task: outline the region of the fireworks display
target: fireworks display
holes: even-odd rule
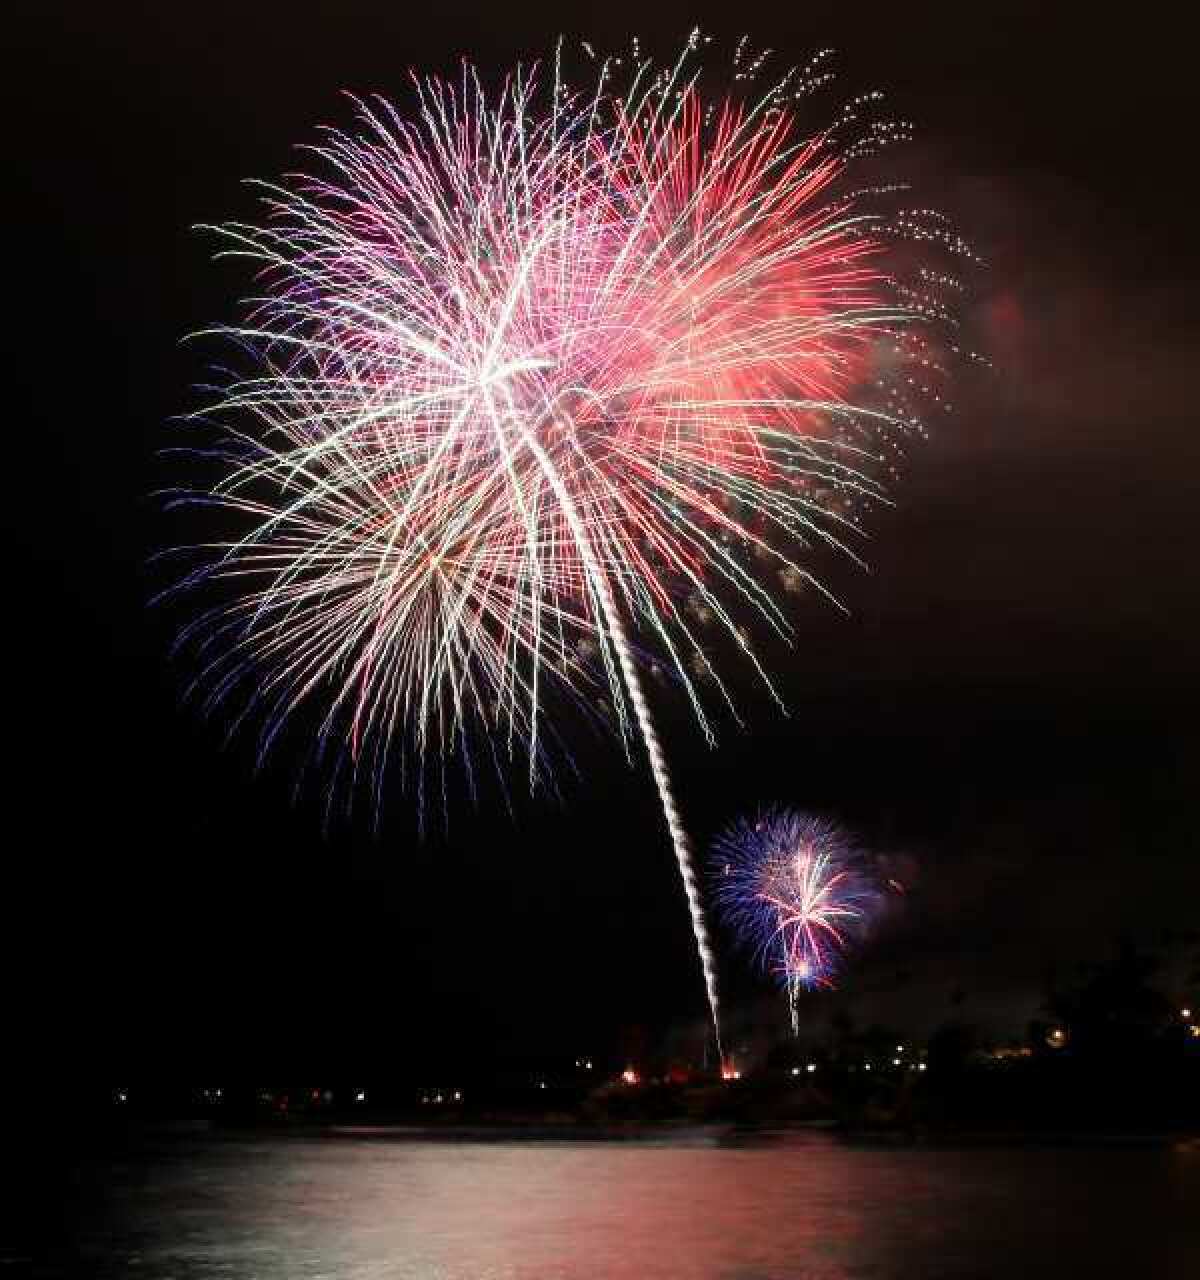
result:
[[[683,878],[715,1025],[718,996],[692,856],[642,682],[651,663],[683,692],[710,739],[712,706],[733,702],[715,662],[719,632],[770,688],[754,645],[754,627],[791,637],[781,598],[813,581],[804,556],[817,543],[853,551],[865,509],[879,498],[923,412],[945,407],[941,363],[953,349],[944,301],[958,286],[932,259],[966,251],[934,213],[896,206],[896,193],[851,176],[857,164],[904,137],[905,127],[870,118],[875,94],[855,98],[814,124],[806,116],[829,78],[825,55],[773,79],[741,43],[732,78],[710,95],[699,66],[705,40],[694,34],[676,61],[660,68],[639,51],[597,63],[590,88],[574,90],[562,65],[516,71],[494,90],[469,66],[455,83],[416,78],[411,112],[378,100],[359,104],[357,131],[328,130],[308,152],[310,172],[262,187],[264,223],[217,227],[225,254],[246,258],[258,272],[242,323],[220,329],[232,367],[192,425],[216,431],[190,455],[216,475],[181,499],[217,507],[230,533],[203,546],[183,582],[217,596],[183,636],[204,655],[197,683],[207,701],[259,722],[264,752],[302,707],[315,707],[317,755],[379,795],[390,761],[419,773],[457,757],[472,779],[482,758],[502,770],[521,757],[533,783],[544,773],[573,705],[645,746]],[[826,976],[839,916],[807,929],[814,981]]]
[[[882,895],[864,857],[834,823],[790,810],[770,810],[753,820],[739,820],[714,842],[711,864],[714,893],[719,912],[741,944],[751,951],[760,967],[786,990],[794,1029],[800,991],[833,986],[846,950],[866,931]]]

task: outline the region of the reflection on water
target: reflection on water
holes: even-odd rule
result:
[[[936,1280],[941,1277],[1200,1277],[1200,1151],[1180,1149],[854,1149],[823,1138],[795,1138],[748,1146],[707,1143],[544,1143],[376,1141],[328,1138],[185,1143],[136,1158],[97,1162],[79,1174],[67,1231],[71,1248],[42,1242],[25,1259],[40,1276],[133,1275],[191,1280],[315,1280],[316,1276],[340,1280],[501,1280],[707,1278],[723,1280]]]

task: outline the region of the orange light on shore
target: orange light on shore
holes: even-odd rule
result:
[[[636,1085],[639,1081],[638,1073],[631,1067],[623,1071],[621,1078],[624,1083],[628,1085]]]
[[[733,1080],[737,1080],[741,1078],[741,1071],[729,1065],[722,1067],[721,1075],[723,1080],[728,1081]]]

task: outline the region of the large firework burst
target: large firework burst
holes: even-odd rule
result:
[[[761,968],[785,989],[795,1028],[800,990],[832,987],[846,950],[867,928],[882,895],[865,859],[839,827],[828,820],[778,808],[751,820],[739,819],[714,842],[711,869],[717,907],[741,944],[750,949]]]
[[[260,269],[244,322],[218,330],[246,358],[196,420],[221,425],[217,479],[197,498],[226,511],[237,532],[209,546],[187,584],[224,582],[217,603],[186,632],[207,655],[199,681],[213,704],[242,698],[237,718],[257,711],[265,750],[300,706],[318,707],[320,749],[379,791],[388,760],[443,761],[482,743],[499,763],[521,751],[535,780],[560,709],[572,700],[604,705],[625,742],[639,736],[648,752],[687,893],[715,1023],[716,986],[691,856],[641,682],[648,655],[685,690],[703,732],[712,736],[700,680],[731,706],[703,628],[723,628],[764,682],[747,618],[790,635],[778,595],[810,580],[803,553],[817,541],[849,549],[905,434],[921,428],[911,391],[940,399],[936,332],[949,276],[923,269],[900,273],[913,254],[961,248],[930,214],[871,209],[880,192],[854,186],[850,165],[904,133],[867,117],[869,94],[814,129],[799,114],[828,77],[822,55],[759,91],[764,62],[738,47],[734,85],[711,97],[702,92],[694,34],[676,63],[660,70],[640,54],[601,63],[594,89],[575,92],[562,71],[519,70],[492,92],[469,66],[458,83],[416,78],[413,111],[360,101],[358,131],[329,130],[311,151],[313,172],[262,186],[265,222],[218,227],[226,249]]]

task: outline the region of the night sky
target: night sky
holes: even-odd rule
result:
[[[1148,10],[1111,27],[1093,6],[993,5],[585,5],[229,4],[31,6],[5,33],[16,48],[5,131],[8,352],[5,467],[6,970],[29,1028],[18,1052],[103,1076],[382,1070],[612,1047],[701,1022],[702,990],[677,874],[647,770],[609,741],[584,742],[560,803],[515,792],[511,819],[495,789],[420,842],[404,795],[391,797],[381,833],[352,818],[322,834],[319,795],[291,798],[296,760],[282,757],[255,776],[253,745],[180,701],[189,665],[168,655],[181,616],[146,604],[162,580],[148,560],[169,536],[152,491],[169,480],[170,416],[191,409],[204,361],[181,335],[232,314],[246,274],[208,261],[210,248],[189,226],[253,212],[242,178],[279,174],[318,123],[351,121],[341,89],[403,96],[408,68],[451,71],[461,54],[497,67],[548,51],[558,31],[613,48],[631,34],[672,53],[695,21],[730,44],[744,30],[787,62],[834,44],[846,89],[883,87],[920,132],[909,163],[926,201],[950,212],[988,262],[965,318],[994,365],[963,377],[955,416],[913,454],[894,509],[875,513],[868,574],[841,560],[820,567],[852,616],[809,598],[798,605],[799,645],[774,661],[790,717],[747,683],[740,699],[747,723],[708,750],[673,693],[654,691],[684,810],[699,846],[740,810],[778,800],[838,816],[903,866],[910,893],[847,976],[842,1000],[859,1017],[927,1028],[957,1005],[999,1031],[1022,1028],[1046,983],[1129,933],[1153,943],[1194,923],[1200,874],[1195,835],[1198,462],[1194,382],[1197,257],[1189,183],[1194,72],[1171,25]],[[761,990],[726,953],[721,968],[734,1005]]]

